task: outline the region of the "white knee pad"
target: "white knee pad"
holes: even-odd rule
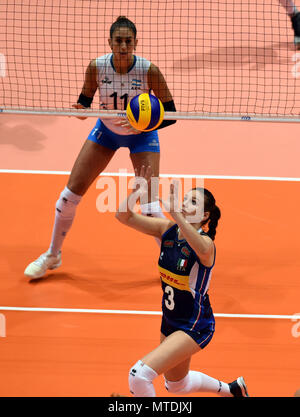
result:
[[[72,218],[75,216],[76,208],[80,201],[82,197],[73,193],[66,186],[65,189],[62,191],[58,200],[56,203],[56,210],[60,217],[67,218]]]
[[[189,372],[184,378],[178,381],[174,382],[165,380],[165,388],[171,393],[184,393],[189,391],[189,382],[190,378],[189,377]]]
[[[152,383],[153,379],[157,376],[157,373],[151,368],[139,360],[129,371],[129,384],[130,392],[136,397],[155,397],[155,391]]]

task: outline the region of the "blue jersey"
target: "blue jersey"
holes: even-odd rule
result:
[[[158,264],[163,293],[162,304],[163,315],[165,320],[172,326],[183,330],[198,331],[207,327],[214,328],[214,317],[207,292],[209,285],[214,264],[210,267],[204,266],[195,252],[185,239],[180,241],[178,238],[178,226],[175,224],[163,234],[161,245],[161,251]],[[201,229],[200,234],[205,234]]]

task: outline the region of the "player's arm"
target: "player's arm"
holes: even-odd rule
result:
[[[147,74],[147,78],[148,84],[150,88],[154,92],[155,96],[159,98],[164,106],[164,110],[170,112],[176,112],[176,108],[170,91],[168,87],[164,77],[158,67],[151,63]],[[160,129],[176,123],[176,120],[164,120],[158,129]]]
[[[179,227],[181,232],[186,240],[196,253],[202,263],[206,266],[212,266],[214,259],[214,244],[211,238],[207,236],[199,234],[199,233],[186,219],[182,214],[179,208],[178,199],[178,192],[179,182],[175,180],[170,186],[170,196],[169,201],[162,201],[165,207],[169,212],[174,220],[174,221]]]
[[[135,205],[138,200],[142,201],[144,197],[148,196],[148,190],[152,175],[152,170],[151,166],[146,167],[142,166],[139,174],[136,168],[135,171],[136,177],[136,181],[133,192],[131,194],[123,203],[121,203],[116,214],[116,218],[122,223],[134,229],[146,234],[159,238],[174,224],[174,222],[164,218],[155,218],[142,215],[134,212],[133,210]]]
[[[167,219],[150,217],[142,215],[138,213],[132,212],[127,206],[128,210],[125,212],[121,209],[123,208],[119,208],[116,214],[116,218],[122,223],[136,230],[149,235],[159,238],[161,238],[164,233],[175,223]]]
[[[189,244],[197,254],[202,264],[206,266],[212,266],[214,259],[214,244],[211,238],[207,236],[199,234],[197,230],[189,223],[185,219],[181,213],[174,213],[173,217],[180,229],[184,237]]]
[[[96,60],[91,60],[86,70],[85,74],[85,78],[81,93],[78,98],[77,103],[72,106],[75,108],[82,109],[91,107],[92,102],[96,91],[97,91],[98,86],[97,77],[97,73]]]

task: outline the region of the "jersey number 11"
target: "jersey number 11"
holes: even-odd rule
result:
[[[114,101],[114,110],[118,110],[117,103],[118,94],[119,93],[115,92],[109,96],[112,97],[113,97]],[[120,97],[121,100],[124,100],[124,110],[126,110],[128,102],[128,95],[127,93],[121,96]]]

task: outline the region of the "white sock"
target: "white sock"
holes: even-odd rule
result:
[[[154,217],[165,218],[165,216],[162,211],[160,204],[158,200],[148,203],[140,205],[142,214],[145,215],[151,215]]]
[[[130,369],[129,376],[129,384],[130,392],[136,397],[156,397],[155,389],[152,383],[153,379],[159,375],[152,368],[145,364],[140,360]]]
[[[290,17],[297,13],[298,11],[298,9],[297,8],[292,0],[279,0],[279,1],[284,8],[285,8],[287,13]]]
[[[190,371],[183,379],[175,382],[165,380],[165,384],[166,388],[169,392],[175,393],[179,393],[184,394],[196,392],[207,392],[216,393],[222,396],[226,397],[230,397],[233,395],[230,393],[229,384],[225,383],[200,372],[194,371]]]
[[[82,197],[75,194],[66,187],[65,188],[60,195],[59,199],[56,204],[55,219],[51,242],[49,250],[52,255],[57,256],[61,248],[67,233],[71,227],[76,213],[76,208],[80,201]]]

